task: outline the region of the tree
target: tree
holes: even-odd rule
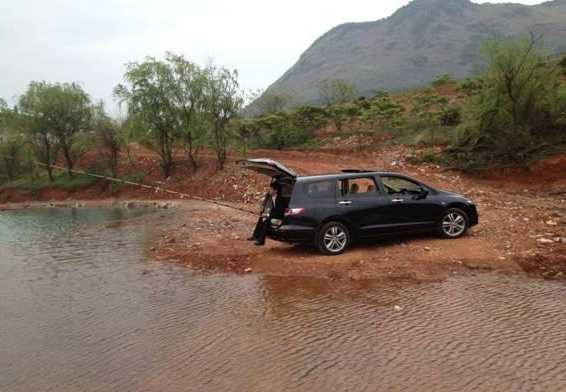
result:
[[[455,145],[447,152],[462,163],[474,162],[481,164],[510,161],[521,162],[529,158],[532,153],[550,140],[563,139],[566,126],[566,93],[560,82],[558,63],[550,61],[544,53],[541,37],[532,35],[512,40],[492,40],[485,43],[481,52],[487,66],[486,70],[481,79],[482,83],[473,99],[471,107],[466,117],[467,121],[461,128],[460,135]]]
[[[241,118],[230,122],[232,133],[242,147],[242,152],[245,157],[250,144],[253,139],[258,139],[260,131],[259,123],[254,119],[247,119]]]
[[[213,148],[216,154],[219,168],[223,169],[227,156],[228,135],[227,126],[229,122],[239,111],[242,107],[244,101],[239,89],[239,85],[237,79],[238,75],[237,71],[231,71],[223,67],[219,68],[211,64],[206,71],[208,77],[205,96],[206,101],[205,108],[210,121],[211,132]]]
[[[119,155],[124,145],[124,140],[120,131],[120,126],[117,121],[113,120],[106,114],[103,101],[93,106],[93,119],[92,123],[96,136],[97,145],[99,146],[100,155],[106,162],[112,177],[116,178],[118,175],[118,169]]]
[[[20,99],[20,107],[23,113],[28,116],[28,131],[35,146],[40,158],[46,162],[50,179],[52,179],[51,168],[56,155],[55,150],[60,149],[64,158],[68,175],[71,176],[76,153],[74,149],[77,136],[86,130],[90,123],[91,109],[89,97],[77,83],[64,83],[32,82],[26,92]]]
[[[172,77],[172,83],[170,87],[173,95],[172,109],[175,113],[176,122],[175,127],[186,148],[188,158],[194,171],[198,165],[198,153],[206,130],[204,120],[203,112],[205,104],[205,93],[207,82],[207,74],[197,65],[188,61],[183,56],[168,53],[166,59],[169,66]]]
[[[352,100],[356,98],[357,92],[354,86],[348,82],[344,80],[338,79],[332,80],[326,80],[319,84],[319,95],[321,100],[325,105],[329,106],[329,105],[345,103]]]
[[[9,109],[4,101],[0,99],[0,159],[2,163],[2,170],[10,181],[14,180],[21,166],[22,156],[23,151],[26,145],[26,141],[23,134],[21,117],[17,111]]]
[[[175,94],[171,87],[174,83],[174,77],[168,64],[148,56],[144,62],[140,63],[135,62],[128,64],[125,78],[129,87],[121,84],[115,87],[114,94],[120,101],[127,103],[129,114],[139,119],[153,137],[155,143],[154,146],[160,155],[162,171],[165,177],[169,177],[174,164],[173,155],[173,149],[177,134],[178,114],[174,106]]]
[[[15,180],[22,163],[22,154],[26,143],[25,139],[21,133],[13,132],[9,133],[3,134],[0,137],[0,158],[2,162],[2,167],[9,181]]]
[[[205,95],[211,93],[210,83],[211,73],[186,59],[183,56],[168,52],[163,61],[148,57],[143,63],[132,63],[128,65],[125,78],[129,86],[119,85],[115,88],[115,95],[128,105],[130,116],[139,120],[144,127],[148,129],[154,140],[154,146],[160,155],[163,174],[168,177],[174,165],[173,156],[173,149],[176,143],[180,142],[185,147],[191,167],[196,170],[198,163],[198,153],[205,139],[209,117],[207,111],[210,105],[210,99]]]
[[[549,64],[542,51],[543,46],[540,38],[531,34],[531,37],[510,41],[501,41],[493,40],[486,43],[482,49],[482,54],[488,65],[487,71],[483,78],[485,82],[476,102],[476,110],[479,132],[504,150],[512,150],[528,142],[533,135],[554,128],[554,124],[564,109],[564,101],[559,98],[559,79],[556,67]]]

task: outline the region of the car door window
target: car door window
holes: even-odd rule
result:
[[[400,177],[386,176],[381,176],[382,182],[385,188],[386,193],[390,195],[409,194],[419,193],[423,186],[417,183]]]
[[[377,194],[377,187],[374,178],[367,178],[358,178],[342,180],[338,182],[338,187],[341,197],[347,197],[368,196]]]
[[[333,181],[320,181],[318,182],[308,183],[304,185],[303,189],[305,194],[310,198],[316,199],[320,199],[335,198],[335,185]]]

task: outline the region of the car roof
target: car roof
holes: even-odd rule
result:
[[[299,176],[296,181],[307,181],[309,182],[329,180],[338,178],[342,179],[357,178],[367,176],[386,176],[390,175],[393,176],[397,176],[407,178],[412,178],[408,176],[400,173],[393,172],[371,171],[347,171],[340,173],[335,173],[323,174],[304,176]]]

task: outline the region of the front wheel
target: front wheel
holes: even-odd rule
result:
[[[339,222],[330,222],[323,225],[318,233],[317,244],[318,248],[322,253],[330,255],[338,255],[343,253],[349,246],[351,242],[351,237],[350,232],[346,226]]]
[[[441,217],[439,229],[439,233],[442,237],[447,238],[453,239],[458,238],[464,235],[467,231],[469,227],[469,219],[467,214],[463,211],[456,208],[452,208],[445,211]]]

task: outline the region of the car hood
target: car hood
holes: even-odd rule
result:
[[[448,191],[440,190],[436,190],[438,193],[443,195],[455,198],[462,199],[465,201],[472,201],[470,198],[464,195],[457,193]]]
[[[261,174],[271,177],[278,178],[286,178],[297,179],[297,173],[278,162],[270,159],[262,158],[260,159],[252,159],[237,161],[243,168],[254,171]]]

